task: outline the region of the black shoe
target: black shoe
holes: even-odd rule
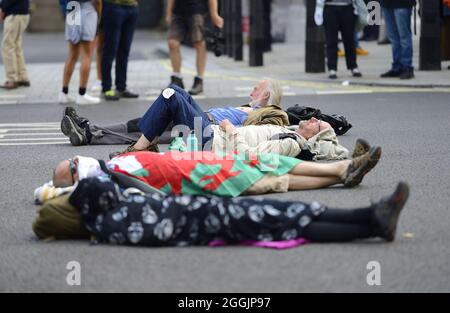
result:
[[[124,90],[126,91],[117,91],[117,93],[120,98],[129,99],[134,99],[139,97],[139,95],[128,90]]]
[[[103,98],[107,101],[118,101],[120,100],[120,96],[113,90],[107,90],[109,91],[104,91],[102,94]]]
[[[30,81],[18,81],[17,84],[19,87],[30,87],[31,85]]]
[[[401,75],[400,74],[400,79],[403,80],[411,79],[415,77],[414,74],[414,69],[412,68],[405,68],[407,69],[403,69]]]
[[[173,84],[183,89],[184,89],[184,84],[182,78],[180,78],[176,76],[171,76],[171,81],[169,85],[169,86]]]
[[[192,87],[189,91],[189,94],[192,95],[197,95],[203,92],[203,79],[199,77],[195,77],[194,82]]]
[[[77,123],[70,116],[66,115],[67,116],[64,116],[61,122],[61,129],[64,134],[69,138],[72,145],[75,146],[87,145],[88,143],[88,139],[86,135],[86,131],[77,125]]]
[[[63,112],[63,117],[67,115],[73,118],[76,117],[78,117],[76,110],[73,107],[69,106],[65,108]]]
[[[331,70],[330,69],[328,78],[331,79],[337,79],[337,72],[335,70]]]
[[[409,188],[407,184],[401,181],[397,186],[397,187],[394,193],[390,196],[382,199],[377,203],[372,206],[374,213],[375,235],[385,239],[386,241],[391,242],[395,239],[396,229],[399,217],[400,214],[409,197]]]
[[[353,77],[358,77],[356,78],[362,77],[362,73],[360,72],[358,68],[354,68],[356,69],[352,69],[351,72],[351,73]]]
[[[393,70],[392,69],[380,75],[381,78],[387,78],[396,77],[400,77],[400,76],[402,73],[402,71],[398,70],[399,71]]]
[[[78,115],[75,109],[74,108],[69,106],[70,107],[66,107],[63,112],[63,119],[65,115],[69,116],[80,128],[85,129],[89,127],[90,122],[88,118],[78,116]],[[62,129],[63,133],[67,136],[68,136],[65,129]]]

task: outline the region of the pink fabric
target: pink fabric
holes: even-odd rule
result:
[[[248,246],[276,249],[285,249],[294,248],[308,243],[309,241],[303,238],[298,238],[293,240],[277,241],[257,241],[251,240],[241,241],[235,245]],[[214,240],[209,243],[208,246],[213,247],[219,247],[224,246],[229,244],[225,241],[221,240]]]

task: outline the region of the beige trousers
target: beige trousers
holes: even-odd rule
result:
[[[22,36],[29,23],[30,15],[10,15],[5,18],[2,45],[2,53],[6,74],[6,80],[11,82],[28,81],[28,78],[25,61],[22,48]]]

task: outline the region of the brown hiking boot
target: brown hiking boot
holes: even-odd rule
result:
[[[371,146],[370,145],[366,140],[362,139],[357,139],[352,155],[352,159],[355,158],[359,157],[363,155],[368,152]]]
[[[377,203],[372,206],[374,214],[375,230],[375,234],[389,242],[392,242],[395,238],[396,230],[399,217],[402,210],[408,199],[409,195],[409,188],[407,184],[401,181],[397,186],[397,187],[394,193],[390,196],[382,199]]]
[[[372,147],[367,153],[359,157],[353,159],[347,170],[345,177],[343,182],[345,187],[350,187],[348,188],[354,187],[360,184],[364,176],[372,169],[373,169],[378,162],[381,156],[381,147]]]
[[[132,152],[146,151],[151,152],[160,152],[157,144],[154,144],[150,145],[147,149],[142,150],[138,150],[134,148],[134,143],[128,147],[123,151],[114,152],[109,154],[109,158],[112,159],[118,156]]]

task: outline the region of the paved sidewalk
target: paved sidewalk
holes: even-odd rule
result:
[[[227,97],[235,97],[248,96],[252,87],[260,78],[270,76],[281,80],[286,95],[313,94],[427,91],[434,90],[450,92],[450,72],[447,68],[449,62],[443,62],[443,71],[416,71],[416,79],[404,81],[397,79],[380,79],[379,75],[389,68],[391,58],[390,45],[379,45],[374,42],[361,42],[362,46],[371,53],[367,56],[358,57],[358,64],[365,77],[358,79],[353,78],[345,68],[345,59],[340,57],[339,64],[340,68],[338,81],[330,81],[325,73],[317,74],[304,74],[304,44],[302,42],[293,44],[274,44],[272,52],[264,54],[264,67],[248,67],[248,49],[245,48],[244,61],[238,63],[226,56],[218,58],[209,53],[205,85],[205,93],[196,98]],[[27,34],[25,38],[25,51],[27,58],[31,55],[28,68],[32,86],[11,91],[0,90],[0,104],[23,103],[55,103],[60,89],[66,48],[62,34],[43,35],[39,34]],[[152,101],[168,83],[171,69],[164,33],[153,31],[138,31],[132,49],[131,60],[129,64],[128,83],[131,89],[141,94],[140,100]],[[186,88],[190,88],[195,72],[195,50],[188,47],[182,47],[183,69]],[[71,92],[75,94],[78,88],[78,67],[76,68],[70,87]],[[414,65],[418,69],[418,37],[415,37],[415,54]],[[95,81],[95,63],[93,63],[90,83]],[[1,65],[0,81],[4,81],[4,71]],[[50,52],[43,52],[43,47]],[[53,58],[56,62],[49,62]],[[46,62],[39,62],[43,58]]]

